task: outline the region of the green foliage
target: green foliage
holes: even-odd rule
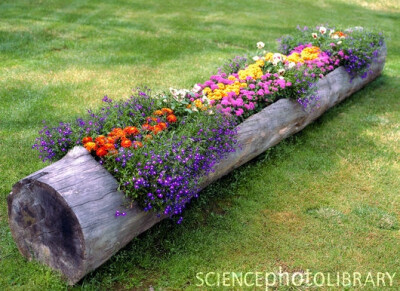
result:
[[[1,169],[0,198],[0,290],[87,290],[138,289],[194,290],[196,272],[204,271],[273,271],[281,265],[289,271],[300,271],[309,268],[319,271],[397,272],[400,267],[398,259],[398,232],[374,227],[352,211],[362,204],[376,207],[389,214],[399,213],[399,168],[398,155],[400,44],[399,1],[343,1],[118,1],[44,1],[40,3],[22,0],[0,2],[0,165]],[[201,195],[186,211],[182,226],[166,219],[141,235],[97,270],[88,275],[74,287],[67,287],[58,274],[35,262],[28,262],[19,254],[8,227],[6,197],[15,182],[43,167],[30,148],[44,119],[53,123],[85,114],[85,108],[99,108],[101,97],[107,94],[114,100],[129,97],[131,89],[144,84],[156,90],[172,87],[188,88],[208,77],[223,60],[244,54],[259,41],[266,42],[266,49],[274,48],[276,38],[293,31],[293,27],[324,23],[328,20],[343,27],[374,26],[387,37],[388,57],[383,76],[349,99],[331,110],[299,134],[268,151],[268,156],[249,163],[205,190],[208,195]],[[346,215],[348,219],[341,224],[330,224],[306,214],[307,209],[320,207],[326,205]],[[394,290],[400,289],[396,276]]]

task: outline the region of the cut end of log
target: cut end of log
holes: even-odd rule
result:
[[[75,215],[64,201],[53,188],[31,177],[23,180],[14,185],[13,189],[8,198],[8,212],[11,231],[14,238],[21,253],[30,260],[35,259],[55,269],[60,270],[69,278],[82,277],[75,272],[82,269],[84,244],[82,232],[77,219]],[[41,176],[46,174],[41,172]]]

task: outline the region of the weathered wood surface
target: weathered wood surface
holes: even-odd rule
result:
[[[204,187],[223,176],[262,153],[282,140],[300,131],[319,117],[326,111],[362,88],[380,75],[384,67],[387,51],[385,45],[381,51],[379,57],[371,66],[371,73],[364,79],[358,77],[352,80],[343,67],[339,67],[317,82],[317,94],[320,98],[318,101],[319,106],[313,108],[311,112],[306,112],[296,101],[288,99],[282,99],[272,104],[257,114],[252,116],[239,125],[238,136],[239,143],[243,149],[234,153],[217,165],[215,172],[206,177],[204,183]]]
[[[135,237],[164,218],[143,211],[136,205],[131,209],[126,210],[127,216],[115,218],[114,214],[116,210],[123,210],[125,199],[123,193],[117,191],[118,183],[101,165],[94,160],[84,148],[76,147],[61,160],[41,170],[34,173],[15,184],[8,198],[8,211],[10,228],[15,241],[21,253],[29,259],[35,259],[61,272],[71,285],[78,282],[84,275],[98,267]],[[384,66],[387,49],[383,49],[379,59],[371,67],[372,72],[366,79],[356,78],[352,82],[343,68],[336,69],[318,82],[319,106],[309,113],[305,112],[298,103],[292,100],[282,99],[240,124],[238,132],[238,139],[242,148],[229,156],[216,166],[216,171],[205,178],[201,186],[203,188],[243,164],[260,154],[283,139],[301,130],[333,106],[360,89],[380,75]]]

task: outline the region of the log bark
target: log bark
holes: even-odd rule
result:
[[[83,147],[76,147],[62,159],[28,176],[15,184],[8,198],[8,213],[11,232],[21,254],[30,260],[35,259],[61,272],[70,284],[75,284],[88,273],[100,266],[135,237],[164,218],[150,212],[145,212],[136,205],[127,211],[127,216],[115,218],[115,210],[122,209],[127,201],[123,193],[117,190],[118,183]],[[239,125],[238,136],[241,149],[231,154],[216,166],[215,171],[203,179],[201,186],[203,188],[255,157],[287,137],[301,130],[320,116],[327,110],[360,89],[380,75],[383,69],[386,57],[386,48],[383,48],[378,59],[371,66],[372,73],[365,79],[357,78],[350,82],[350,78],[342,66],[317,82],[319,105],[310,112],[305,112],[295,100],[282,99],[249,118]]]

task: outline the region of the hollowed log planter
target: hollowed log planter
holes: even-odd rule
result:
[[[127,210],[127,216],[114,218],[115,209],[122,209],[125,200],[123,192],[117,191],[118,183],[83,147],[76,147],[62,159],[32,174],[15,184],[8,198],[8,212],[10,228],[14,239],[21,253],[29,259],[35,259],[61,272],[71,285],[76,283],[88,273],[101,265],[136,236],[148,229],[165,217],[158,218],[153,212],[145,212],[137,206]],[[283,139],[301,130],[333,106],[360,89],[380,75],[383,69],[386,57],[386,48],[383,48],[378,59],[371,66],[372,71],[366,79],[357,78],[351,81],[344,68],[340,67],[318,81],[319,107],[315,107],[311,112],[305,112],[295,100],[282,99],[249,118],[239,125],[238,138],[242,148],[229,156],[216,166],[216,171],[205,178],[201,186],[204,187],[260,154]]]

